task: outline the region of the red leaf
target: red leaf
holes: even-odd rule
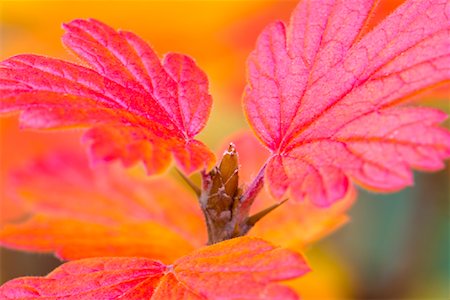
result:
[[[103,256],[141,256],[170,262],[204,244],[206,240],[206,233],[201,212],[193,196],[181,186],[169,178],[144,180],[131,176],[118,166],[112,165],[97,165],[95,169],[90,168],[86,159],[81,152],[56,152],[15,172],[13,179],[8,184],[13,194],[17,195],[32,216],[30,219],[8,224],[0,229],[0,244],[11,248],[39,252],[54,252],[63,259],[74,259]]]
[[[146,258],[100,258],[80,260],[64,264],[45,277],[27,277],[15,279],[4,284],[0,289],[0,295],[2,299],[66,299],[223,299],[297,299],[296,294],[288,288],[276,284],[276,282],[301,276],[310,270],[300,255],[289,250],[277,248],[262,240],[253,238],[243,237],[202,248],[178,260],[171,267]]]
[[[208,81],[206,76],[190,57],[180,54],[168,53],[161,62],[149,45],[132,33],[115,30],[95,20],[76,20],[64,25],[66,32],[63,38],[64,43],[88,63],[91,69],[55,59],[33,55],[20,55],[6,60],[0,64],[0,84],[1,112],[22,111],[21,118],[22,126],[32,128],[61,128],[74,126],[93,127],[86,136],[92,143],[92,150],[94,157],[109,160],[119,158],[128,166],[142,159],[150,173],[160,172],[167,168],[173,154],[179,166],[188,173],[211,166],[214,159],[213,155],[205,145],[193,138],[204,126],[209,115],[211,104],[211,97],[208,92]]]
[[[248,59],[249,83],[245,90],[244,105],[248,120],[259,138],[272,152],[266,170],[266,177],[273,195],[280,199],[289,188],[293,198],[300,200],[307,196],[317,205],[325,206],[343,197],[349,188],[349,177],[368,187],[384,191],[398,190],[412,183],[411,167],[434,170],[444,167],[442,160],[450,156],[450,132],[436,126],[446,118],[444,113],[430,109],[408,108],[393,108],[409,97],[424,89],[448,80],[450,76],[450,41],[448,37],[450,26],[449,17],[446,13],[447,1],[407,1],[373,30],[362,38],[358,36],[373,7],[373,1],[360,1],[350,4],[346,1],[301,1],[293,14],[290,25],[286,30],[285,23],[277,22],[267,27],[260,36],[255,50]]]

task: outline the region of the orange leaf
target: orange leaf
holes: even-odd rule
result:
[[[60,145],[64,145],[69,148],[79,146],[78,140],[80,137],[77,132],[51,132],[36,134],[38,133],[27,131],[22,131],[18,129],[18,120],[13,116],[10,117],[0,118],[0,205],[0,226],[18,219],[25,213],[24,208],[18,203],[19,201],[15,195],[8,187],[9,183],[7,179],[11,171],[21,165],[26,159],[37,156],[48,151],[48,149]]]
[[[170,162],[172,152],[178,165],[187,173],[210,167],[215,159],[209,149],[194,138],[203,128],[209,115],[211,104],[211,97],[208,92],[208,81],[206,76],[190,57],[180,54],[168,53],[161,62],[149,45],[131,32],[116,31],[104,24],[95,20],[75,20],[63,26],[66,30],[63,40],[66,45],[80,56],[91,68],[86,67],[55,59],[33,55],[22,55],[9,58],[0,64],[0,112],[21,111],[21,126],[32,128],[60,128],[77,126],[92,127],[85,136],[92,144],[93,157],[109,160],[121,159],[126,166],[142,160],[150,173],[159,173],[166,169]]]
[[[300,255],[288,250],[277,248],[260,239],[243,237],[230,240],[200,249],[178,260],[172,265],[168,266],[146,258],[100,258],[80,260],[64,264],[45,277],[25,277],[12,280],[0,287],[0,296],[4,299],[46,299],[50,298],[83,299],[119,299],[234,299],[297,299],[297,295],[287,287],[279,286],[276,282],[301,276],[310,270]]]
[[[91,257],[112,256],[136,256],[153,258],[165,262],[169,262],[195,249],[196,243],[169,227],[150,220],[138,222],[129,221],[118,224],[109,224],[99,223],[66,217],[61,218],[45,215],[37,215],[23,223],[5,225],[0,232],[0,245],[11,248],[33,252],[54,252],[60,258],[66,260],[72,260]]]
[[[70,152],[60,152],[37,161],[25,168],[16,172],[10,185],[23,200],[24,204],[35,216],[29,220],[16,224],[10,224],[0,229],[0,243],[4,246],[25,250],[44,252],[55,251],[57,255],[65,259],[75,259],[105,255],[118,256],[142,256],[155,258],[166,262],[171,261],[205,243],[206,234],[200,210],[193,196],[169,178],[144,181],[130,176],[119,166],[111,166],[99,165],[92,171],[82,153]]]
[[[444,167],[443,160],[450,156],[450,131],[437,126],[446,119],[445,113],[432,109],[395,107],[420,91],[448,81],[450,77],[450,55],[448,2],[444,0],[408,0],[370,32],[361,37],[361,31],[372,13],[375,1],[359,1],[353,2],[316,0],[301,1],[293,13],[288,27],[282,21],[271,24],[260,35],[255,49],[248,58],[248,84],[245,91],[244,104],[248,120],[258,137],[271,152],[265,174],[270,190],[275,197],[280,198],[289,190],[292,198],[299,200],[308,198],[317,206],[327,206],[343,197],[351,187],[350,178],[363,185],[380,191],[395,191],[413,183],[411,168],[436,170]]]

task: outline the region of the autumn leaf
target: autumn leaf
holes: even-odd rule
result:
[[[450,132],[438,126],[446,117],[444,113],[433,109],[412,107],[396,107],[418,92],[449,80],[450,76],[450,26],[447,1],[407,1],[365,36],[359,36],[373,9],[375,1],[355,1],[350,6],[348,1],[301,1],[293,13],[288,27],[282,22],[276,22],[268,26],[259,37],[256,48],[248,58],[248,82],[244,97],[244,105],[247,118],[258,137],[271,152],[267,162],[266,179],[273,195],[280,199],[289,189],[291,197],[300,200],[307,197],[317,206],[326,206],[342,198],[350,188],[349,178],[366,187],[381,191],[395,191],[413,183],[411,168],[436,171],[444,166],[442,160],[450,156]]]
[[[34,55],[20,55],[7,59],[0,64],[0,112],[4,113],[18,111],[22,111],[20,118],[22,127],[43,129],[50,128],[89,127],[84,139],[91,143],[91,151],[94,158],[109,160],[120,159],[127,166],[142,160],[149,173],[159,173],[166,169],[170,163],[173,155],[178,166],[188,173],[212,166],[214,159],[213,154],[205,145],[194,138],[203,128],[209,115],[212,100],[208,92],[208,81],[206,76],[189,56],[168,52],[161,61],[148,44],[131,32],[117,31],[98,21],[91,20],[76,20],[64,25],[66,32],[63,38],[64,44],[81,58],[89,67],[82,66],[52,58]]]
[[[131,176],[119,166],[99,164],[92,170],[82,152],[73,147],[70,151],[57,151],[35,160],[14,171],[7,184],[9,193],[15,198],[18,205],[28,213],[16,222],[10,222],[0,228],[0,245],[17,250],[36,252],[53,252],[59,257],[66,260],[106,256],[140,256],[169,262],[206,243],[206,230],[203,217],[193,194],[180,184],[170,178],[143,180],[137,176]],[[299,250],[334,231],[348,221],[347,211],[354,201],[355,195],[351,192],[345,199],[329,208],[318,208],[306,202],[298,203],[290,201],[270,214],[270,218],[259,222],[250,232],[250,236],[261,237],[276,244]],[[246,131],[229,137],[236,144],[242,164],[239,173],[244,184],[250,182],[258,167],[264,162],[268,154],[251,132]],[[273,200],[265,191],[260,193],[252,208],[252,214],[273,204]]]
[[[97,258],[80,260],[64,264],[45,277],[27,277],[15,279],[4,284],[0,289],[1,299],[106,299],[241,299],[297,299],[297,295],[289,288],[276,284],[276,282],[301,276],[310,270],[303,259],[298,253],[275,247],[260,239],[242,237],[199,249],[192,253],[179,259],[172,265],[165,265],[157,261],[146,258]]]
[[[55,252],[60,258],[72,260],[81,258],[105,256],[142,256],[169,262],[203,245],[206,241],[206,233],[201,213],[193,196],[180,185],[169,178],[146,180],[127,174],[119,165],[98,165],[92,170],[82,152],[73,151],[60,151],[42,158],[15,172],[8,185],[11,191],[18,198],[30,217],[19,222],[6,224],[0,231],[0,244],[7,247],[36,252]]]

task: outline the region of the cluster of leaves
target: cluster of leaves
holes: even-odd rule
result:
[[[64,44],[84,62],[86,66],[37,55],[19,55],[3,61],[0,66],[0,112],[20,112],[20,122],[24,128],[43,129],[87,127],[84,139],[89,143],[90,157],[95,161],[121,160],[126,167],[142,161],[149,174],[163,173],[173,162],[186,176],[201,170],[202,188],[196,188],[200,208],[192,196],[168,178],[147,182],[131,177],[118,166],[97,165],[93,170],[81,153],[67,151],[49,156],[14,174],[11,184],[25,201],[33,216],[25,221],[4,226],[0,232],[0,241],[3,246],[30,251],[52,252],[68,262],[46,276],[14,279],[0,287],[0,295],[6,299],[105,298],[150,299],[295,299],[297,294],[276,282],[301,276],[310,270],[298,250],[346,222],[345,212],[355,198],[351,179],[366,187],[382,191],[396,191],[412,183],[412,169],[437,170],[450,155],[450,131],[438,126],[447,116],[436,109],[399,106],[416,93],[450,79],[449,1],[409,0],[372,30],[366,33],[365,26],[374,10],[376,1],[317,0],[301,2],[294,11],[289,25],[276,21],[264,30],[248,60],[248,82],[244,95],[244,109],[252,129],[267,151],[247,132],[233,138],[243,163],[240,169],[235,148],[231,147],[216,166],[214,153],[195,137],[205,126],[211,106],[207,77],[190,57],[169,52],[161,61],[151,47],[133,33],[115,30],[97,20],[75,20],[65,25]],[[293,203],[270,214],[274,224],[257,224],[250,234],[258,237],[244,237],[255,222],[279,205],[270,198],[283,199],[287,194]],[[206,221],[210,246],[201,246],[206,242],[203,215]],[[296,250],[280,249],[259,237]],[[265,182],[271,196],[260,192]],[[249,185],[239,185],[240,179]]]

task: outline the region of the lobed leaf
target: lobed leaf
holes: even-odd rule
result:
[[[190,193],[168,178],[145,181],[131,176],[116,166],[97,165],[96,169],[91,169],[83,154],[72,150],[58,152],[43,158],[15,172],[8,185],[31,217],[23,219],[19,222],[7,224],[0,229],[0,244],[7,247],[36,252],[55,252],[59,257],[70,260],[90,257],[107,256],[136,256],[149,257],[166,262],[170,262],[205,243],[206,237],[201,213]],[[174,202],[174,194],[178,198]],[[178,214],[181,209],[183,214]]]
[[[367,187],[383,191],[394,191],[412,184],[411,168],[434,170],[444,167],[442,160],[450,156],[450,131],[437,126],[446,118],[444,113],[432,109],[395,107],[418,92],[449,80],[450,76],[450,26],[447,1],[407,1],[369,33],[361,37],[362,30],[374,7],[374,1],[317,0],[301,2],[293,12],[289,28],[283,22],[276,22],[266,28],[260,36],[255,49],[248,58],[248,84],[245,90],[244,105],[248,120],[258,137],[271,152],[266,169],[266,179],[273,195],[279,199],[289,190],[293,198],[300,200],[307,197],[317,206],[327,206],[343,197],[351,187],[350,178]]]
[[[203,129],[209,114],[212,100],[208,92],[208,79],[192,59],[182,54],[168,53],[161,61],[149,45],[133,33],[114,30],[100,21],[91,20],[76,20],[64,25],[66,32],[62,41],[90,66],[86,67],[51,58],[34,55],[20,55],[7,59],[0,64],[0,112],[22,111],[20,118],[23,127],[44,129],[49,128],[86,127],[90,128],[85,137],[91,144],[93,157],[106,160],[121,159],[127,166],[142,160],[150,173],[159,173],[166,169],[174,156],[178,166],[188,173],[204,168],[208,168],[214,163],[214,156],[206,146],[193,138]]]
[[[260,239],[242,237],[205,247],[179,259],[169,266],[147,258],[97,258],[80,260],[64,264],[45,277],[27,277],[11,280],[0,287],[0,295],[2,299],[135,299],[293,299],[297,299],[297,295],[289,288],[276,284],[276,282],[301,276],[310,270],[303,258],[295,252],[275,247]]]

